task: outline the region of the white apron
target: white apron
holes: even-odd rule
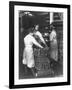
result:
[[[23,54],[23,64],[26,64],[29,68],[34,67],[35,64],[34,61],[33,48],[28,46],[29,47],[25,47]]]

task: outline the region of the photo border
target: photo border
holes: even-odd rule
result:
[[[25,88],[34,87],[38,87],[53,86],[68,85],[70,85],[70,5],[60,4],[53,4],[41,3],[37,3],[23,2],[10,1],[9,4],[9,86],[10,90],[12,88]],[[62,8],[66,8],[67,10],[67,21],[68,19],[67,26],[68,24],[67,31],[67,52],[68,50],[67,55],[67,72],[68,70],[67,75],[67,82],[63,82],[51,83],[46,83],[36,84],[32,84],[18,85],[14,85],[14,6],[17,6],[15,5],[24,6],[32,6],[39,7],[37,6],[42,7],[49,7]]]

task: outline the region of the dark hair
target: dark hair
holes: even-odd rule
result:
[[[50,30],[53,31],[51,30],[55,29],[54,25],[52,24],[50,24]]]
[[[34,31],[34,27],[30,27],[28,30],[28,33],[33,33]]]

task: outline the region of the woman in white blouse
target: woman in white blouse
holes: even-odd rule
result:
[[[35,75],[34,70],[33,70],[35,66],[34,56],[33,49],[33,44],[40,48],[43,48],[35,39],[33,36],[34,32],[33,34],[34,31],[31,27],[29,30],[29,34],[25,36],[24,41],[25,46],[23,54],[23,64],[26,65],[27,65],[27,67],[31,69],[33,72],[32,71],[33,75]]]

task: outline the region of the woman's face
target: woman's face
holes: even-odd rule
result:
[[[51,30],[49,30],[48,32],[50,35],[51,31]]]
[[[35,30],[38,30],[39,26],[40,25],[36,25],[35,28]]]

